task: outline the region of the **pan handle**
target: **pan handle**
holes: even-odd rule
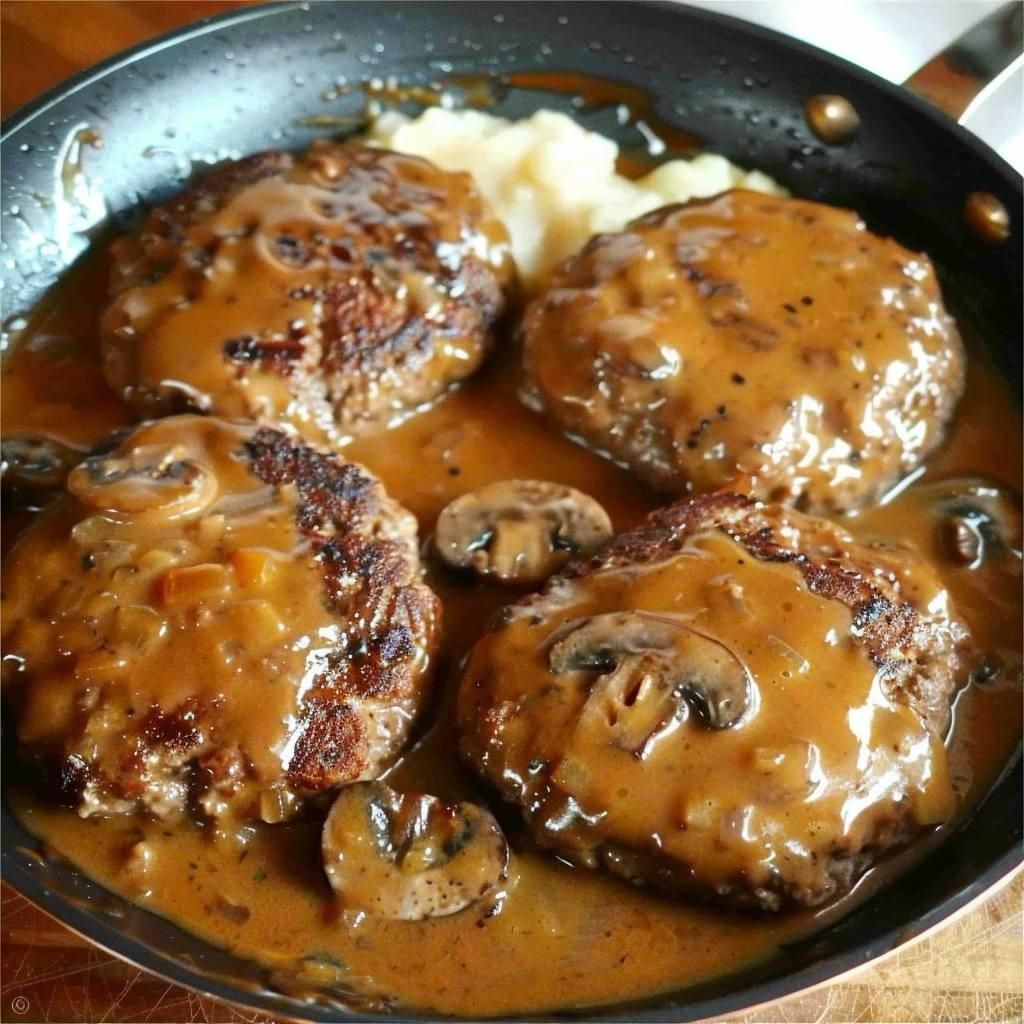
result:
[[[1003,5],[971,28],[925,64],[904,82],[904,86],[932,103],[956,119],[962,120],[983,92],[1024,60],[1024,3],[1012,2]]]

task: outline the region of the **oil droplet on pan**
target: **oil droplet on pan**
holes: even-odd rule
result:
[[[819,94],[809,98],[805,105],[805,114],[808,125],[819,139],[827,144],[838,145],[848,142],[856,135],[861,121],[856,110],[848,100],[841,96],[830,94]]]
[[[1003,203],[991,193],[983,192],[972,192],[968,196],[964,206],[963,216],[969,229],[976,238],[986,244],[995,245],[1005,243],[1010,233],[1009,215]]]

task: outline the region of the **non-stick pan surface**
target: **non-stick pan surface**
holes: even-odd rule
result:
[[[34,303],[87,245],[87,226],[102,216],[127,217],[142,202],[171,193],[194,165],[271,146],[298,147],[326,131],[321,116],[359,115],[364,100],[358,89],[325,98],[340,83],[394,75],[403,83],[425,82],[452,74],[548,69],[617,79],[649,91],[658,117],[698,136],[703,147],[774,176],[798,195],[857,208],[873,227],[931,255],[940,267],[948,299],[974,339],[986,347],[1018,395],[1021,359],[1021,183],[1018,175],[978,140],[914,96],[806,45],[732,19],[667,3],[377,3],[281,4],[240,11],[147,44],[70,80],[12,118],[3,135],[2,300],[6,326]],[[579,1013],[593,1019],[686,1021],[729,1013],[798,991],[880,956],[952,914],[1010,872],[1021,860],[1022,764],[1019,755],[970,821],[901,880],[830,929],[797,943],[767,966],[644,1003]],[[64,861],[44,859],[5,807],[2,815],[3,876],[26,896],[101,946],[170,979],[225,999],[308,1020],[338,1020],[341,1010],[296,1002],[269,989],[264,970],[204,943],[88,882]],[[806,128],[804,100],[821,92],[842,94],[856,106],[862,121],[857,139],[842,148],[825,146]],[[1013,232],[1008,245],[986,245],[969,233],[962,216],[964,201],[971,191],[993,192],[1007,207]],[[509,89],[497,111],[516,117],[543,105],[570,109],[568,97]],[[641,141],[605,110],[580,115],[583,121],[629,145]],[[78,153],[82,129],[99,132],[104,146]],[[73,187],[79,158],[88,188]],[[356,1008],[346,1020],[378,1019]]]

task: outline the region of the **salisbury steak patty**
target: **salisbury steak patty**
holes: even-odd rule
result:
[[[113,244],[112,302],[102,320],[105,372],[113,387],[146,414],[189,408],[295,426],[306,439],[336,441],[367,431],[436,396],[477,369],[488,350],[512,272],[505,229],[488,211],[468,174],[444,172],[422,159],[357,145],[316,142],[302,155],[273,151],[229,163],[199,178],[173,200],[152,210],[140,231]]]
[[[877,496],[937,446],[963,387],[963,351],[955,324],[945,311],[929,259],[869,233],[854,212],[803,201],[735,191],[653,212],[635,221],[622,233],[598,236],[560,268],[524,317],[526,402],[549,411],[564,428],[664,490],[701,493],[729,485],[759,497],[822,512],[850,508]]]
[[[59,796],[85,816],[145,810],[157,816],[177,815],[190,803],[203,816],[281,820],[296,810],[304,796],[353,780],[374,777],[398,752],[425,697],[437,642],[439,602],[420,579],[416,523],[366,470],[335,455],[324,455],[277,431],[195,416],[178,416],[137,427],[108,454],[91,457],[68,476],[68,495],[23,536],[5,566],[3,604],[4,649],[18,715],[18,740],[50,771]]]
[[[774,910],[788,904],[815,906],[845,891],[881,851],[948,817],[954,804],[942,738],[949,719],[950,699],[965,670],[967,635],[950,611],[938,578],[909,551],[861,546],[830,522],[726,493],[685,501],[655,513],[638,529],[614,539],[603,552],[553,578],[544,591],[505,609],[471,654],[461,685],[457,712],[462,753],[524,816],[538,840],[585,866],[603,866],[635,882],[744,907]]]

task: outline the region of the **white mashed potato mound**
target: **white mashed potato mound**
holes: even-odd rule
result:
[[[596,233],[621,230],[630,220],[663,205],[711,195],[736,187],[777,194],[787,193],[762,172],[742,170],[720,155],[706,153],[691,159],[672,159],[637,181],[616,174],[617,144],[607,137],[585,129],[566,114],[543,109],[524,120],[512,121],[474,110],[456,111],[432,107],[414,119],[393,111],[380,114],[366,135],[368,143],[427,158],[445,170],[469,170],[509,231],[520,276],[527,288],[536,288],[555,265],[577,251]]]

